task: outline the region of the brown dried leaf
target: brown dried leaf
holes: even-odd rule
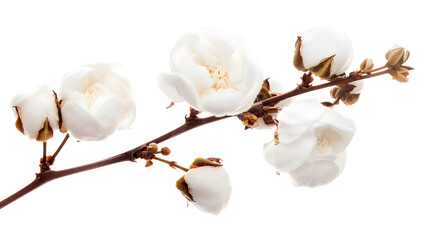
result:
[[[203,158],[196,158],[192,163],[190,167],[190,169],[196,168],[204,166],[211,166],[218,167],[223,166],[222,164],[218,163],[218,162]]]
[[[329,79],[331,74],[331,70],[333,59],[336,55],[335,54],[327,58],[321,60],[318,65],[315,66],[309,69],[312,72],[317,76],[323,79]]]
[[[181,178],[176,181],[176,188],[188,199],[186,200],[193,201],[193,198],[189,191],[188,186],[188,185],[185,180],[185,176],[183,175]]]
[[[48,119],[47,117],[44,123],[43,128],[40,130],[39,131],[36,137],[36,140],[39,141],[45,142],[49,139],[53,137],[53,130],[49,123]]]
[[[19,111],[19,107],[18,106],[14,106],[17,116],[17,119],[15,123],[16,128],[23,134],[25,134],[24,131],[23,125],[20,115]]]
[[[295,52],[293,60],[293,64],[298,70],[306,72],[308,70],[304,67],[303,60],[301,53],[302,40],[300,35],[299,37],[298,35],[295,45]]]

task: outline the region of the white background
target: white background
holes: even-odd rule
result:
[[[52,167],[57,170],[92,162],[125,151],[156,137],[182,124],[188,107],[184,103],[167,110],[168,100],[155,85],[158,73],[169,71],[169,53],[179,34],[211,26],[241,35],[255,51],[264,67],[264,75],[283,82],[288,89],[295,88],[301,74],[291,64],[296,36],[317,24],[333,24],[346,31],[355,46],[355,59],[351,70],[356,70],[363,58],[372,57],[378,67],[384,63],[384,53],[396,43],[408,48],[412,54],[407,64],[417,68],[410,75],[410,83],[400,84],[387,75],[367,81],[359,102],[351,107],[336,107],[342,114],[355,120],[358,130],[348,150],[348,162],[342,175],[329,185],[313,189],[295,187],[285,173],[278,177],[262,158],[262,145],[272,137],[272,131],[244,130],[237,119],[229,119],[196,129],[161,144],[173,150],[170,158],[186,166],[196,157],[221,157],[230,174],[234,190],[229,206],[220,216],[211,216],[189,205],[175,188],[175,181],[184,174],[160,163],[146,169],[143,161],[132,163],[126,162],[71,176],[49,183],[0,210],[0,239],[250,239],[428,239],[429,204],[428,111],[428,79],[424,74],[427,67],[427,8],[412,1],[297,1],[290,3],[283,1],[182,1],[2,1],[0,5],[0,108],[1,116],[0,199],[5,198],[33,180],[43,146],[26,138],[14,128],[14,117],[9,104],[13,96],[24,89],[47,84],[58,91],[63,74],[82,64],[100,62],[120,62],[127,68],[137,103],[137,118],[131,130],[120,131],[103,142],[78,142],[72,137]],[[58,132],[48,146],[51,155],[63,137]],[[329,100],[328,90],[298,98],[316,97],[321,101]]]

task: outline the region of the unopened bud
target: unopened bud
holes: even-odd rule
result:
[[[167,147],[163,147],[160,152],[161,152],[161,154],[166,156],[170,154],[171,152],[169,148]]]
[[[333,99],[337,99],[339,96],[340,92],[340,88],[338,87],[334,87],[330,92],[330,94]]]
[[[362,62],[360,66],[360,70],[364,72],[369,72],[373,69],[374,65],[373,60],[369,58],[366,59]]]
[[[349,106],[354,104],[359,100],[360,94],[360,93],[355,94],[349,93],[350,94],[346,94],[346,98],[342,100],[345,105]]]
[[[398,66],[399,66],[406,62],[409,57],[410,54],[409,51],[402,47],[397,45],[394,46],[394,47],[387,52],[385,56],[388,62],[387,64],[391,66],[391,67]]]
[[[358,101],[360,96],[360,92],[363,86],[363,82],[361,81],[351,83],[339,85],[332,89],[330,93],[332,98],[336,99],[340,99],[344,104],[348,106],[354,104]]]
[[[253,114],[248,112],[241,113],[238,117],[243,123],[246,127],[252,128],[258,126],[256,125],[258,118],[257,116]]]
[[[146,150],[148,153],[149,154],[153,154],[153,155],[157,153],[158,152],[158,148],[156,144],[150,144],[146,149]]]
[[[404,68],[400,67],[402,68],[397,69],[393,69],[390,71],[390,75],[391,73],[393,79],[398,81],[399,82],[408,82],[409,79],[408,78],[409,73],[408,69]]]

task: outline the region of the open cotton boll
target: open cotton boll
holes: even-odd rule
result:
[[[101,63],[82,66],[65,75],[59,96],[62,101],[62,106],[61,110],[65,127],[69,130],[74,137],[84,140],[102,140],[112,134],[115,130],[130,127],[135,118],[135,103],[132,94],[132,90],[130,85],[124,68],[118,64]]]
[[[304,71],[310,70],[317,76],[324,78],[328,78],[334,75],[342,75],[349,67],[353,58],[353,47],[347,35],[332,26],[319,26],[311,29],[306,32],[298,39],[296,53],[295,51],[294,63],[297,68]],[[325,67],[321,62],[330,58],[333,57],[332,61],[325,62]]]
[[[227,172],[223,167],[203,166],[204,167],[193,168],[188,171],[185,176],[185,180],[188,186],[189,193],[192,195],[193,201],[190,202],[201,210],[214,214],[219,214],[227,205],[230,198],[231,193],[232,189],[229,177]]]
[[[195,109],[208,112],[218,116],[239,114],[247,110],[252,104],[258,92],[263,81],[262,71],[260,67],[248,53],[242,41],[224,36],[218,32],[205,30],[195,33],[187,34],[183,36],[178,40],[171,53],[171,73],[161,73],[158,79],[158,84],[161,89],[172,102],[180,102],[185,101]]]
[[[59,123],[58,110],[53,92],[47,86],[43,86],[32,92],[22,93],[15,96],[11,102],[12,109],[17,119],[17,127],[23,134],[28,136],[31,139],[36,139],[40,141],[47,141],[46,136],[40,139],[39,132],[44,127],[46,119],[49,122],[49,127],[55,130],[59,128]]]
[[[281,172],[287,172],[294,178],[297,185],[303,185],[311,187],[318,186],[329,183],[339,175],[344,167],[345,161],[345,149],[351,141],[355,131],[355,126],[353,121],[342,116],[333,110],[322,105],[316,100],[304,100],[292,103],[286,110],[280,112],[278,116],[279,125],[275,139],[264,146],[264,157],[268,163]]]

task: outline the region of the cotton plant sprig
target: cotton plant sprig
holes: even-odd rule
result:
[[[50,181],[70,175],[125,161],[144,160],[146,168],[158,161],[186,173],[176,183],[177,188],[187,200],[199,209],[214,214],[220,213],[228,204],[232,187],[223,162],[217,157],[197,157],[188,168],[168,159],[171,150],[167,147],[158,148],[158,144],[200,126],[231,117],[237,117],[247,129],[270,129],[274,132],[272,141],[265,144],[263,151],[264,158],[279,172],[289,173],[296,185],[314,187],[329,183],[339,175],[345,166],[346,148],[351,141],[356,128],[353,122],[332,109],[337,104],[353,105],[358,101],[363,85],[362,80],[388,74],[401,83],[408,81],[410,67],[403,65],[409,57],[409,52],[400,46],[395,46],[386,53],[387,63],[375,69],[372,59],[365,59],[360,65],[358,70],[345,74],[353,59],[352,44],[345,34],[332,27],[316,27],[299,36],[296,42],[293,63],[298,70],[304,72],[299,84],[295,89],[285,92],[278,82],[263,78],[261,67],[241,40],[212,31],[201,31],[184,35],[178,40],[171,53],[171,72],[159,74],[158,85],[172,103],[187,102],[191,108],[182,125],[175,129],[130,150],[103,160],[63,170],[54,170],[52,166],[70,134],[79,140],[94,141],[105,139],[119,129],[128,128],[134,122],[136,106],[125,70],[121,65],[104,63],[85,65],[66,74],[59,94],[44,86],[31,93],[17,95],[10,104],[16,117],[15,127],[22,133],[32,139],[43,142],[43,155],[40,161],[40,169],[32,183],[0,202],[2,208]],[[292,101],[292,97],[325,88],[331,88],[332,102],[322,102],[313,99]],[[66,133],[64,140],[52,156],[46,154],[46,145],[56,130]],[[198,117],[201,112],[212,113],[210,117]],[[321,84],[315,84],[314,76],[320,78]]]

